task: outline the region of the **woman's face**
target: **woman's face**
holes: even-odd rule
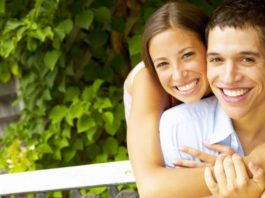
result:
[[[172,28],[160,33],[151,39],[149,47],[149,52],[153,62],[155,69],[157,73],[162,86],[166,91],[177,99],[185,103],[192,103],[196,102],[202,98],[206,93],[210,92],[209,84],[208,83],[206,73],[206,50],[204,44],[200,41],[195,33],[179,28]]]

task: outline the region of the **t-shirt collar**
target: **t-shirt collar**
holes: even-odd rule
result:
[[[233,134],[235,131],[231,120],[223,110],[219,103],[217,103],[217,105],[215,113],[215,118],[213,131],[214,131],[210,138],[210,142],[208,143],[213,144],[218,143],[224,140]]]

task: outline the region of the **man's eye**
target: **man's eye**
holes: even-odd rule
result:
[[[194,55],[196,53],[192,52],[188,52],[182,55],[184,56],[181,57],[185,58],[188,58]]]
[[[209,62],[216,63],[221,62],[223,60],[221,58],[217,57],[212,57],[214,58],[209,58]]]
[[[255,62],[255,59],[254,58],[246,57],[247,58],[243,58],[242,61],[246,63],[251,63]]]

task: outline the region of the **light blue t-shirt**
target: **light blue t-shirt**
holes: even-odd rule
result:
[[[213,96],[208,98],[201,100],[195,104],[190,105],[186,104],[182,104],[165,111],[162,116],[160,122],[160,137],[161,145],[166,167],[174,167],[173,162],[178,159],[191,160],[200,161],[191,156],[180,151],[179,146],[187,146],[212,154],[218,155],[217,151],[210,150],[203,146],[203,142],[207,141],[211,144],[217,143],[231,147],[236,152],[242,156],[245,154],[239,141],[230,119],[222,109],[217,100],[216,97]]]

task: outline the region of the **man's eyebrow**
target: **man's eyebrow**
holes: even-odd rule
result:
[[[260,55],[260,53],[252,51],[242,51],[238,54],[247,55],[253,55],[259,57]],[[221,55],[219,53],[215,52],[209,52],[208,51],[207,56],[214,56]]]
[[[253,55],[259,57],[260,55],[260,53],[253,51],[243,51],[241,52],[240,53],[240,54],[247,55]]]
[[[213,52],[209,52],[208,51],[207,56],[215,56],[219,55],[219,53]]]

